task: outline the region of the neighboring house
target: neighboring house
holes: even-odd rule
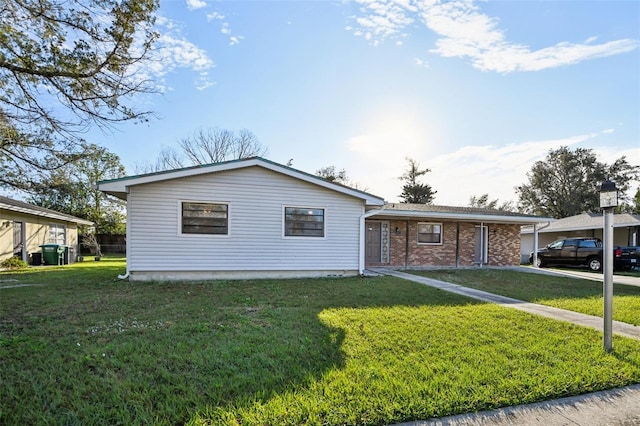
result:
[[[509,265],[519,264],[519,233],[521,225],[538,223],[542,218],[489,210],[394,204],[386,204],[382,198],[285,166],[260,158],[252,158],[99,182],[99,190],[127,201],[127,275],[131,280],[325,276],[344,276],[362,274],[366,266],[420,267],[425,266]]]
[[[78,225],[93,225],[93,223],[79,218],[23,202],[0,196],[0,261],[15,256],[31,264],[32,254],[42,251],[40,246],[46,244],[57,244],[69,246],[70,262],[76,261],[74,254],[78,253]]]
[[[602,213],[583,213],[578,215],[556,220],[550,223],[540,223],[535,226],[538,233],[538,249],[543,247],[558,239],[581,236],[603,238],[603,227],[604,221]],[[623,246],[636,246],[640,244],[640,215],[624,213],[626,214],[614,214],[614,245]],[[522,227],[521,238],[521,256],[524,262],[528,260],[529,254],[533,251],[534,241],[534,226]]]

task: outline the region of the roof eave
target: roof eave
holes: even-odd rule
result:
[[[550,228],[546,228],[538,230],[538,233],[567,232],[591,230],[596,229],[600,229],[604,226],[601,224],[592,224],[594,225],[589,225],[570,227]],[[633,227],[640,226],[639,224],[635,223],[624,223],[616,224],[614,223],[613,227],[616,228]],[[527,229],[522,232],[524,234],[532,234],[534,229]],[[542,223],[538,223],[539,225]]]
[[[382,209],[371,217],[380,216],[394,218],[394,217],[407,218],[451,219],[451,220],[496,223],[531,224],[531,225],[540,223],[542,221],[553,221],[554,219],[550,218],[523,216],[476,214],[462,213],[440,212],[415,211],[393,210],[386,210]]]
[[[16,206],[1,204],[0,208],[7,210],[30,215],[34,216],[45,217],[62,221],[76,223],[82,225],[92,226],[94,223],[90,221],[61,214],[57,214],[54,212],[45,212],[37,210]]]
[[[105,181],[97,183],[99,190],[125,200],[129,187],[133,186],[207,174],[257,166],[313,184],[363,200],[367,205],[382,206],[385,202],[383,198],[361,191],[331,182],[317,176],[308,174],[286,166],[257,157],[243,160],[237,160],[198,167],[194,167],[172,171]]]

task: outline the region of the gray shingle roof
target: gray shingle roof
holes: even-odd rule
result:
[[[565,231],[584,230],[602,228],[603,224],[603,217],[602,213],[582,213],[582,214],[561,219],[552,222],[548,227],[546,223],[540,223],[539,226],[546,226],[538,230],[542,233]],[[640,215],[624,213],[622,214],[614,214],[614,227],[640,226]],[[521,233],[533,233],[533,227],[524,227]]]
[[[385,210],[412,211],[443,213],[482,215],[508,216],[521,217],[537,217],[534,215],[530,215],[513,212],[494,209],[471,207],[466,207],[448,206],[424,204],[398,203],[387,203],[384,207]]]
[[[378,209],[372,209],[367,212],[367,217],[374,217],[382,219],[410,218],[417,219],[436,219],[495,223],[510,223],[523,225],[537,223],[541,221],[552,221],[553,219],[533,215],[529,215],[493,209],[470,207],[461,207],[434,205],[417,204],[399,203],[389,203]]]

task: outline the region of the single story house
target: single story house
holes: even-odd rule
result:
[[[0,261],[16,256],[28,263],[32,263],[32,254],[41,252],[41,245],[48,244],[68,245],[71,255],[68,260],[71,262],[75,261],[74,253],[79,253],[78,240],[78,225],[93,226],[92,222],[69,215],[23,202],[0,196]]]
[[[362,274],[366,267],[381,266],[397,267],[519,265],[520,226],[539,222],[542,218],[493,210],[385,203],[384,199],[259,157],[244,159],[104,181],[98,184],[99,190],[127,201],[127,272],[122,278],[133,280],[165,280],[268,277],[343,276]]]
[[[604,223],[603,214],[599,213],[585,213],[545,223],[538,223],[535,227],[538,234],[538,249],[558,239],[573,237],[596,237],[602,239]],[[640,244],[640,215],[625,213],[613,215],[614,223],[614,245],[623,246],[636,246]],[[524,261],[528,261],[529,254],[533,251],[534,243],[534,226],[523,226],[521,234],[521,256]]]

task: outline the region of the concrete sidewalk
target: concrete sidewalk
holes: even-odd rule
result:
[[[640,426],[640,384],[627,387],[531,404],[522,405],[475,413],[470,413],[429,420],[404,423],[395,426],[430,426],[434,425],[453,426],[505,426],[509,425],[540,426]],[[446,282],[383,268],[371,268],[378,274],[394,276],[479,300],[504,306],[555,319],[593,328],[602,331],[603,327],[602,318],[531,303],[494,294]],[[640,340],[640,328],[629,324],[613,321],[613,333]]]
[[[493,410],[446,417],[423,421],[407,422],[395,426],[505,426],[509,425],[528,426],[629,426],[640,425],[640,385],[633,385],[628,387],[537,403],[516,406]]]
[[[527,312],[584,326],[596,329],[602,332],[604,327],[604,320],[600,317],[592,316],[580,313],[542,305],[532,303],[458,285],[438,280],[389,269],[383,268],[371,268],[374,272],[392,276],[416,282],[436,288],[469,297],[486,302],[493,303]],[[613,333],[640,340],[640,327],[617,321],[613,321]]]

